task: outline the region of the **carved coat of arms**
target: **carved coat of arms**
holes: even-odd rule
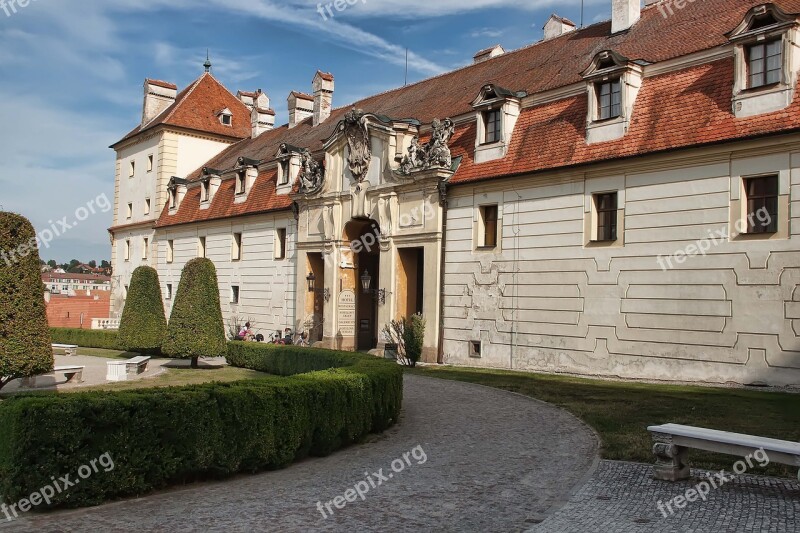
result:
[[[369,169],[369,165],[372,157],[370,140],[367,123],[367,119],[364,112],[361,110],[354,109],[345,115],[344,122],[344,131],[347,139],[349,150],[348,165],[351,172],[358,182],[362,182],[365,178]]]

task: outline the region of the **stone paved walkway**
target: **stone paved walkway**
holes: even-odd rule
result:
[[[310,459],[280,471],[193,486],[95,508],[30,516],[13,523],[0,522],[0,532],[95,531],[101,532],[132,531],[465,531],[494,532],[523,531],[542,521],[588,479],[596,463],[598,443],[592,431],[565,411],[518,395],[474,385],[406,375],[404,411],[400,424],[371,442],[342,450],[326,458]],[[365,472],[378,473],[381,468],[387,479],[359,499],[324,519],[316,503],[330,501],[366,479]],[[412,456],[401,473],[392,473],[391,463],[419,445],[427,458],[423,463]]]
[[[693,480],[675,483],[653,481],[651,465],[610,461],[602,461],[591,480],[579,491],[565,507],[539,525],[530,529],[530,533],[584,533],[588,531],[615,533],[711,533],[800,533],[800,484],[789,480],[747,475],[739,476],[716,490],[711,490],[706,501],[689,502],[682,511],[670,505],[675,514],[671,514],[665,504],[705,480],[709,472],[693,469]],[[657,508],[660,501],[667,517]],[[731,466],[738,459],[732,457]]]

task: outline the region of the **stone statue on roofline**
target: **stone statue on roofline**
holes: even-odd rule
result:
[[[403,159],[400,166],[400,172],[405,175],[432,168],[441,168],[450,169],[452,165],[452,154],[448,144],[455,132],[454,122],[448,118],[443,121],[437,119],[433,121],[431,139],[423,146],[419,146],[419,138],[415,136],[412,140],[411,145],[408,149],[408,154]]]

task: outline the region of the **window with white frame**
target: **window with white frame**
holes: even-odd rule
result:
[[[768,42],[753,44],[747,47],[747,64],[748,88],[757,88],[780,83],[783,70],[783,44],[782,39],[775,39]]]
[[[198,257],[202,258],[206,258],[207,251],[206,244],[206,237],[204,236],[200,236],[198,240]]]
[[[778,210],[779,200],[779,177],[775,175],[743,178],[744,191],[746,204],[746,233],[751,234],[772,234],[778,232],[779,214]]]
[[[479,208],[479,231],[478,236],[479,242],[478,247],[482,249],[495,249],[498,244],[498,205],[484,205]]]
[[[243,195],[247,193],[246,183],[247,175],[246,171],[242,170],[237,173],[236,182],[236,195]]]
[[[210,181],[205,180],[201,184],[201,202],[205,203],[210,201]]]
[[[150,154],[147,159],[147,171],[148,173],[153,171],[154,161],[154,155]]]
[[[134,177],[135,173],[135,161],[131,160],[129,164],[129,177],[132,178]]]
[[[124,258],[125,262],[130,261],[131,249],[131,244],[130,240],[126,240],[124,246]]]
[[[234,286],[231,286],[231,298],[230,302],[233,304],[237,304],[239,303],[240,293],[240,287],[236,285],[232,285]]]
[[[151,211],[151,202],[150,198],[146,198],[145,200],[144,207],[144,215],[149,215]]]
[[[613,80],[600,82],[596,84],[595,89],[597,101],[597,120],[604,120],[619,117],[622,112],[621,80],[618,78]]]
[[[240,261],[242,257],[242,233],[234,233],[232,237],[232,248],[231,257],[233,261]]]
[[[174,240],[168,240],[167,242],[166,257],[166,262],[169,263],[173,263],[174,259]]]
[[[593,194],[593,204],[595,225],[594,232],[594,242],[612,242],[617,240],[618,210],[618,192],[605,192]]]
[[[280,161],[279,166],[279,182],[278,180],[279,185],[285,185],[289,183],[290,175],[289,177],[290,171],[290,162],[287,158],[287,160]]]
[[[177,190],[174,188],[170,188],[169,191],[169,207],[172,211],[172,209],[176,209],[177,205]]]
[[[484,112],[485,136],[485,143],[489,144],[501,141],[502,139],[502,109],[494,109]]]
[[[278,260],[282,260],[286,258],[287,252],[287,228],[276,228],[274,259]]]
[[[143,260],[147,260],[149,255],[149,238],[147,237],[143,237],[143,241],[142,258]]]

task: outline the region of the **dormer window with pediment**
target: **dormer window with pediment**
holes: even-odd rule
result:
[[[227,126],[232,126],[233,119],[233,115],[230,109],[226,108],[217,113],[218,118],[221,124]]]
[[[291,190],[299,172],[301,155],[303,151],[301,148],[284,143],[280,147],[276,155],[278,171],[277,176],[277,184],[278,194],[289,194]]]
[[[630,123],[634,103],[642,84],[643,62],[631,61],[617,53],[607,50],[596,55],[591,64],[582,74],[587,85],[588,101],[587,128],[587,143],[590,144],[618,139],[623,137],[627,131]]]
[[[201,190],[200,199],[200,208],[205,209],[209,208],[213,200],[216,193],[220,186],[222,181],[221,177],[222,171],[208,167],[204,167],[202,172],[202,176],[200,180],[200,186]]]
[[[175,214],[180,206],[182,200],[186,193],[187,189],[188,181],[174,176],[170,180],[167,188],[168,194],[168,198],[169,214]]]
[[[753,8],[747,13],[742,21],[728,36],[734,46],[735,62],[735,78],[732,104],[735,117],[747,117],[777,111],[788,107],[793,100],[800,57],[795,43],[797,39],[798,24],[795,18],[787,14],[773,4],[764,4]]]
[[[521,109],[521,100],[526,93],[517,93],[488,83],[481,90],[478,97],[471,103],[477,114],[477,132],[475,162],[479,163],[499,159],[505,156]]]
[[[234,203],[241,203],[246,201],[250,191],[254,187],[258,174],[258,168],[260,161],[244,157],[240,157],[237,162],[237,166],[235,170],[234,199]]]

